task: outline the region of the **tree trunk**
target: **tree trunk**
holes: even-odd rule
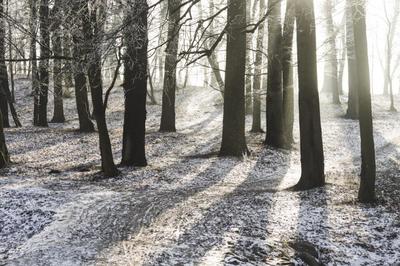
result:
[[[10,101],[11,104],[15,103],[15,91],[14,72],[14,65],[12,61],[10,61],[9,64],[10,79],[11,91],[10,95],[11,103]],[[11,29],[11,24],[12,23],[8,22],[8,35],[9,43],[8,47],[9,51],[9,58],[12,59],[13,59],[13,37]],[[8,16],[12,16],[10,10],[9,11],[10,7],[9,0],[7,0],[7,12],[6,12]]]
[[[145,0],[141,0],[135,2],[128,12],[125,25],[129,25],[125,30],[124,38],[126,46],[124,79],[125,102],[124,127],[123,136],[122,159],[121,165],[128,166],[146,166],[147,164],[145,153],[145,131],[146,109],[147,75],[148,64],[147,59],[148,35],[148,27],[147,22],[148,6]]]
[[[48,126],[47,115],[48,92],[49,82],[49,59],[42,59],[39,64],[40,73],[39,78],[40,86],[39,94],[38,115],[37,126],[46,127]],[[41,0],[40,3],[39,15],[40,19],[40,37],[41,35],[40,44],[41,58],[48,58],[50,55],[50,45],[49,22],[49,0]]]
[[[301,152],[301,167],[302,171],[300,180],[295,188],[301,190],[309,189],[320,186],[325,185],[324,166],[324,158],[321,129],[317,71],[316,42],[314,7],[313,0],[296,0],[296,7],[297,37],[298,61],[299,95],[300,144]]]
[[[286,6],[286,11],[283,34],[282,43],[282,59],[283,93],[283,139],[285,147],[289,148],[294,141],[293,138],[294,110],[294,89],[293,70],[292,61],[293,39],[294,29],[295,15],[295,11],[294,0],[288,0]]]
[[[165,43],[164,26],[165,21],[167,16],[168,9],[168,5],[167,1],[161,1],[160,4],[160,34],[159,45],[163,45]],[[158,81],[160,85],[163,80],[164,80],[164,72],[165,56],[161,49],[164,46],[160,46],[157,52],[158,60]]]
[[[71,60],[64,60],[63,70],[63,74],[64,84],[67,90],[73,87],[74,87],[74,73],[72,69],[72,67]],[[71,47],[73,47],[73,43],[71,39],[70,32],[69,34],[65,28],[63,30],[63,44],[62,51],[64,56],[67,57],[71,57]]]
[[[324,19],[326,24],[327,42],[327,57],[325,62],[323,91],[325,91],[332,94],[332,104],[340,104],[339,92],[338,87],[338,72],[337,59],[336,38],[336,34],[333,21],[332,8],[333,10],[333,4],[331,0],[324,0],[324,9],[323,7],[325,17]]]
[[[360,125],[361,147],[361,156],[362,160],[361,173],[361,182],[358,197],[359,201],[365,203],[375,201],[375,177],[376,173],[374,140],[373,135],[372,110],[371,105],[370,85],[367,38],[365,15],[365,0],[362,1],[354,2],[352,7],[354,36],[355,41],[354,43],[358,76],[359,78],[359,84],[358,93],[360,114],[359,121]]]
[[[252,73],[253,72],[251,60],[251,55],[253,46],[252,44],[252,40],[253,34],[251,33],[247,33],[246,36],[246,66],[245,87],[245,110],[246,114],[251,114],[252,110]],[[247,20],[246,23],[249,24],[251,23],[251,0],[249,0],[247,4],[246,5],[246,16]]]
[[[346,22],[346,10],[345,12],[340,25],[341,37],[340,36],[341,42],[341,47],[339,63],[338,68],[338,90],[340,95],[344,95],[343,86],[343,79],[345,66],[346,54],[346,32],[345,28]]]
[[[87,63],[88,65],[88,74],[93,106],[93,112],[96,122],[98,130],[100,151],[102,166],[102,170],[105,177],[114,177],[120,173],[114,163],[111,143],[108,132],[105,114],[105,108],[103,102],[103,90],[101,66],[101,56],[99,53],[99,44],[101,43],[103,22],[104,17],[99,13],[103,12],[97,7],[89,13],[88,6],[84,0],[79,1],[81,9],[81,19],[85,41],[84,45],[86,54],[88,54],[90,59]],[[95,17],[94,22],[91,18]]]
[[[221,74],[220,67],[218,62],[218,58],[215,50],[207,55],[207,60],[211,68],[211,76],[209,84],[212,87],[218,84],[218,89],[220,90],[223,98],[223,93],[225,85]],[[215,38],[213,37],[214,31],[214,25],[213,21],[209,21],[210,25],[208,26],[208,30],[204,28],[204,25],[200,25],[202,31],[207,33],[207,38],[210,40],[205,45],[205,49],[210,49],[215,42]],[[210,16],[214,11],[214,5],[213,0],[211,0],[209,3]],[[203,19],[202,5],[200,0],[199,5],[199,10],[201,19]],[[208,78],[207,71],[205,71],[204,79],[207,84]]]
[[[263,39],[265,32],[265,24],[264,22],[259,25],[257,39],[256,43],[257,47],[256,47],[254,76],[253,83],[253,106],[252,123],[252,127],[251,132],[260,133],[264,132],[261,125],[261,106],[260,95],[262,75],[263,65]],[[265,0],[260,0],[259,15],[259,19],[263,18],[265,11]]]
[[[168,43],[166,49],[165,67],[163,91],[162,102],[162,109],[160,129],[161,132],[176,132],[175,119],[176,116],[175,111],[175,105],[176,83],[176,72],[179,38],[180,8],[181,0],[168,0]]]
[[[4,132],[2,113],[0,109],[0,169],[5,167],[6,166],[10,163],[10,160],[7,147],[6,144],[4,133]]]
[[[353,0],[347,0],[346,3],[346,45],[348,65],[348,107],[346,117],[350,119],[359,119],[359,109],[358,90],[359,86],[358,81],[357,65],[354,44],[354,35],[352,13],[352,4]]]
[[[2,113],[2,119],[3,127],[9,128],[10,126],[8,111],[8,102],[6,93],[9,89],[9,85],[7,69],[5,60],[4,62],[6,49],[5,48],[5,29],[4,16],[0,20],[0,109]],[[3,0],[0,0],[0,13],[3,13],[4,9],[4,5]]]
[[[87,81],[85,71],[86,73],[85,56],[84,47],[85,39],[81,27],[78,29],[73,31],[72,42],[73,40],[73,56],[75,60],[74,63],[74,82],[76,102],[79,122],[79,132],[94,132],[94,125],[90,118],[89,104],[88,97]],[[79,17],[80,7],[79,3],[74,3],[73,10],[73,17],[78,21],[79,21]],[[75,21],[75,25],[80,25],[82,22],[76,22]]]
[[[30,49],[30,57],[32,58],[31,65],[31,76],[32,90],[32,94],[34,98],[33,119],[33,125],[38,125],[39,99],[39,94],[40,88],[38,67],[36,59],[37,57],[36,47],[37,37],[37,0],[32,0],[28,3],[30,3],[30,32],[31,36]]]
[[[62,75],[62,62],[56,58],[53,62],[53,79],[54,89],[53,93],[54,97],[54,110],[53,117],[51,121],[53,123],[61,123],[65,122],[64,110],[63,105],[63,98]],[[60,0],[56,0],[51,15],[53,23],[52,26],[52,35],[53,53],[57,56],[62,56],[62,39],[61,18],[62,14],[60,6]]]
[[[246,42],[246,34],[244,31],[246,24],[246,1],[236,0],[230,0],[228,3],[227,47],[226,62],[226,71],[224,97],[223,126],[222,143],[220,152],[220,156],[232,156],[241,157],[249,152],[247,148],[245,137],[245,82]]]
[[[268,18],[268,67],[267,90],[267,98],[266,102],[267,106],[266,119],[267,123],[266,144],[276,148],[284,148],[282,126],[283,104],[282,69],[281,59],[282,39],[281,12],[281,0],[270,0],[268,3],[268,9],[270,12]]]

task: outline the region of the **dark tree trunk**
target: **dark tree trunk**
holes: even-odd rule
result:
[[[147,21],[148,7],[146,0],[135,1],[129,9],[126,20],[126,25],[130,25],[125,29],[125,35],[124,39],[126,46],[124,77],[125,104],[124,127],[123,136],[122,159],[121,164],[127,166],[146,166],[147,164],[145,153],[145,131],[146,109],[147,77],[148,62],[147,61],[148,31]]]
[[[10,98],[9,103],[11,104],[15,103],[15,91],[14,72],[14,64],[11,60],[9,63],[10,83],[11,87]],[[11,25],[10,21],[6,24],[8,24],[8,35],[9,43],[8,47],[9,53],[9,58],[12,59],[13,59],[13,42],[14,44],[13,35],[11,29]],[[9,0],[7,0],[7,10],[6,14],[9,16],[12,16],[10,10],[10,4]]]
[[[120,173],[114,163],[111,143],[108,132],[105,114],[105,109],[103,101],[103,90],[101,66],[101,56],[99,52],[99,45],[101,42],[104,16],[99,13],[103,12],[97,8],[91,11],[93,14],[89,14],[88,5],[82,0],[79,2],[81,9],[81,19],[83,31],[85,38],[85,43],[84,43],[86,54],[89,54],[88,69],[88,74],[93,106],[93,112],[97,125],[99,136],[100,155],[101,155],[102,170],[105,177],[114,177]]]
[[[7,69],[6,62],[4,61],[5,57],[5,25],[3,16],[0,20],[0,109],[3,115],[2,116],[3,127],[10,127],[9,117],[8,112],[8,106],[7,95],[6,93],[9,89],[9,85]],[[0,12],[3,13],[4,9],[4,5],[3,0],[0,0]]]
[[[33,119],[33,125],[38,125],[39,111],[39,93],[40,89],[39,76],[38,68],[36,59],[37,57],[36,47],[37,37],[37,0],[32,0],[28,3],[30,3],[30,32],[31,36],[30,49],[30,56],[33,60],[31,62],[31,74],[32,90],[32,94],[34,98]]]
[[[282,126],[283,104],[282,69],[281,59],[282,39],[281,10],[281,0],[270,0],[268,3],[268,9],[270,12],[268,18],[268,67],[267,90],[267,98],[266,102],[267,106],[266,118],[267,124],[267,130],[265,143],[273,147],[280,148],[284,148]]]
[[[262,75],[263,65],[263,37],[265,33],[265,24],[264,22],[259,25],[258,30],[258,34],[256,43],[257,47],[256,47],[254,76],[253,83],[253,106],[252,123],[252,127],[251,132],[259,133],[263,132],[261,124],[261,106],[260,95]],[[265,0],[260,0],[259,15],[259,19],[263,18],[265,11]]]
[[[247,33],[246,36],[246,67],[245,88],[245,110],[246,114],[251,114],[252,112],[252,72],[253,72],[251,60],[251,55],[253,47],[252,42],[253,33]],[[251,0],[246,4],[246,12],[247,24],[251,24]]]
[[[4,133],[4,132],[2,113],[0,109],[0,169],[5,167],[6,165],[10,163],[10,160],[7,147],[6,144]]]
[[[159,45],[163,45],[165,42],[164,26],[167,15],[168,9],[168,5],[167,1],[161,1],[160,6],[160,23],[159,28],[160,26],[160,34]],[[161,49],[165,46],[163,46],[158,49],[157,53],[158,59],[158,82],[160,85],[162,81],[163,83],[164,78],[164,74],[165,56]]]
[[[48,92],[49,82],[49,59],[42,59],[39,64],[40,73],[39,78],[40,86],[39,94],[38,113],[37,126],[46,127],[48,126],[47,115]],[[50,45],[49,22],[49,4],[48,0],[41,0],[40,3],[39,15],[40,19],[40,37],[41,35],[40,44],[41,58],[49,58],[50,54]]]
[[[181,0],[168,0],[168,41],[166,49],[165,67],[163,91],[162,102],[162,111],[161,118],[160,131],[165,132],[176,132],[175,119],[176,116],[175,111],[175,104],[176,82],[176,74],[177,58],[179,39],[179,31],[180,7]]]
[[[65,60],[63,66],[63,78],[65,87],[69,89],[70,88],[74,87],[74,71],[73,73],[72,67],[71,60]],[[71,57],[72,53],[71,52],[71,47],[73,47],[73,43],[70,35],[64,27],[63,34],[63,44],[62,51],[64,56],[67,57]]]
[[[295,12],[295,6],[294,0],[289,0],[287,1],[282,43],[282,56],[283,90],[283,136],[284,146],[289,148],[294,141],[293,138],[294,110],[294,91],[293,70],[292,61],[293,39],[294,32]]]
[[[298,61],[299,97],[300,142],[301,150],[301,167],[302,171],[300,180],[295,188],[302,190],[314,188],[325,184],[324,167],[324,159],[322,137],[321,131],[320,112],[318,88],[317,69],[316,42],[314,7],[313,0],[296,0],[296,7],[297,37]]]
[[[246,42],[246,34],[244,30],[246,26],[246,1],[236,0],[230,0],[228,3],[228,9],[227,42],[226,69],[224,99],[223,124],[222,144],[220,152],[220,156],[232,156],[241,157],[249,152],[247,148],[245,137],[245,82]]]
[[[354,35],[352,15],[352,4],[353,0],[347,0],[346,3],[346,45],[348,65],[348,106],[347,110],[346,117],[350,119],[359,119],[359,109],[358,90],[359,86],[358,81],[358,76],[356,58],[354,46]]]
[[[324,18],[326,26],[327,40],[327,51],[325,64],[324,69],[324,80],[323,91],[332,94],[332,104],[340,104],[339,92],[338,87],[338,72],[337,59],[336,38],[336,34],[333,21],[332,8],[333,10],[333,4],[331,0],[324,0]]]
[[[362,160],[361,173],[361,182],[358,197],[359,201],[366,203],[375,201],[375,177],[376,173],[374,140],[373,135],[372,110],[371,105],[370,85],[367,38],[365,15],[365,0],[362,1],[354,2],[352,7],[354,36],[355,42],[354,41],[358,78],[359,76],[358,89],[359,106],[360,114],[359,121],[360,125],[361,147],[361,156]]]
[[[81,27],[78,29],[73,31],[73,37],[72,35],[73,45],[73,56],[75,59],[74,64],[74,82],[76,102],[79,122],[79,132],[94,132],[94,125],[90,118],[89,104],[88,97],[87,81],[85,71],[86,73],[85,56],[84,47],[85,39]],[[75,1],[73,8],[73,16],[75,19],[75,25],[81,25],[79,12],[81,7],[79,3]]]
[[[0,78],[0,109],[4,115],[3,118],[3,127],[10,127],[8,112],[8,107],[9,107],[14,122],[17,128],[22,126],[20,122],[16,111],[13,103],[14,103],[13,97],[9,87],[8,75],[7,70],[6,63],[4,62],[5,56],[5,37],[4,22],[2,19],[0,22],[0,62]],[[4,1],[0,0],[0,13],[3,12],[3,2]],[[10,78],[13,79],[13,77]]]
[[[51,122],[56,123],[61,123],[65,122],[64,110],[63,105],[63,98],[62,75],[62,62],[56,58],[53,62],[53,66],[54,100],[54,110],[53,117]],[[51,16],[52,20],[52,33],[53,53],[57,56],[62,56],[62,37],[61,20],[62,14],[60,4],[61,4],[60,0],[56,0],[53,7]]]

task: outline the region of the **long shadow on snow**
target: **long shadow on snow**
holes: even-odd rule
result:
[[[224,243],[229,246],[228,250],[224,255],[226,259],[236,259],[240,263],[260,262],[267,255],[265,249],[256,243],[265,240],[268,233],[266,229],[268,222],[268,217],[271,206],[271,194],[277,191],[277,187],[289,169],[290,163],[290,154],[283,154],[282,160],[277,168],[268,173],[268,179],[261,183],[257,175],[266,168],[268,157],[260,155],[253,169],[244,181],[237,186],[233,191],[223,196],[223,198],[210,206],[202,219],[198,221],[191,227],[186,229],[170,248],[165,249],[159,252],[155,252],[154,257],[149,264],[153,265],[169,265],[173,263],[188,264],[201,261],[204,256],[213,249],[220,248]],[[272,152],[272,156],[276,156],[281,152]]]
[[[10,263],[20,264],[54,263],[68,259],[68,263],[74,264],[92,260],[97,252],[118,241],[124,240],[127,236],[137,233],[143,225],[149,226],[154,218],[195,194],[205,190],[221,181],[240,161],[228,160],[221,169],[221,159],[217,159],[201,173],[183,185],[175,189],[168,190],[144,191],[136,192],[95,191],[91,194],[83,194],[79,202],[72,202],[66,205],[58,214],[58,219],[43,230],[41,234],[33,236],[31,240],[20,248],[21,253],[10,259]]]

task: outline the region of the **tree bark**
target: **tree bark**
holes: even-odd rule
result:
[[[325,91],[332,94],[332,104],[340,104],[339,92],[338,87],[338,72],[337,59],[336,38],[336,34],[333,21],[332,8],[333,10],[333,4],[331,0],[324,0],[324,8],[323,6],[324,14],[324,19],[326,24],[327,44],[327,51],[325,64],[324,68],[324,80],[323,91]]]
[[[54,99],[54,108],[53,117],[51,121],[53,123],[61,123],[65,122],[64,110],[63,105],[63,97],[62,74],[62,64],[61,60],[55,59],[53,62],[53,79],[54,89],[53,93]],[[53,49],[53,53],[57,56],[62,56],[62,37],[61,20],[62,14],[60,4],[61,4],[60,0],[55,0],[54,6],[52,10],[51,19],[52,17],[52,27],[51,31],[53,35],[52,38]]]
[[[347,0],[346,3],[346,45],[348,65],[348,106],[347,110],[346,117],[350,119],[359,119],[359,109],[358,90],[359,86],[358,82],[359,78],[358,77],[356,57],[355,53],[354,40],[354,35],[352,13],[352,4],[353,0]]]
[[[162,109],[160,129],[161,132],[176,132],[175,120],[176,118],[175,109],[176,80],[177,55],[178,55],[179,34],[180,6],[181,0],[168,0],[168,41],[166,49],[165,67],[163,91],[162,100]]]
[[[321,129],[317,71],[316,41],[315,24],[314,7],[313,0],[296,0],[296,7],[297,37],[298,63],[299,93],[299,109],[300,131],[301,165],[302,172],[300,180],[295,188],[301,190],[311,189],[325,184],[324,167],[324,158]]]
[[[97,125],[99,137],[99,143],[102,167],[102,170],[105,177],[114,177],[120,173],[114,163],[111,143],[108,132],[105,114],[105,108],[103,102],[103,90],[101,64],[101,56],[99,52],[99,44],[101,43],[103,22],[104,18],[102,12],[101,7],[97,6],[89,13],[87,1],[80,0],[81,11],[82,19],[81,17],[83,31],[85,38],[85,54],[88,54],[90,59],[87,63],[88,65],[88,74],[93,106],[93,112]]]
[[[94,125],[90,118],[88,95],[87,83],[86,74],[85,56],[84,47],[85,39],[83,35],[82,27],[80,26],[79,28],[73,31],[72,39],[73,43],[73,57],[75,58],[74,65],[74,81],[75,95],[78,115],[79,123],[79,132],[94,132]],[[78,2],[74,2],[73,9],[73,16],[75,20],[75,25],[80,25],[82,24],[79,12],[81,12],[81,4]]]
[[[246,66],[245,87],[245,110],[246,114],[251,114],[252,112],[252,96],[251,98],[252,92],[252,73],[253,71],[251,61],[251,55],[253,47],[252,42],[253,33],[247,33],[246,36]],[[246,5],[246,23],[249,24],[251,23],[251,0],[249,0],[247,4]]]
[[[253,83],[253,106],[252,123],[252,127],[251,132],[260,133],[264,132],[261,125],[261,106],[260,95],[262,75],[263,65],[263,39],[265,32],[265,24],[264,22],[259,25],[257,39],[256,43],[257,47],[256,48],[255,61],[254,66],[255,64]],[[263,18],[265,11],[265,0],[260,0],[259,7],[259,19]]]
[[[39,66],[40,73],[39,78],[39,94],[38,113],[37,126],[46,127],[48,126],[47,115],[48,92],[49,82],[49,59],[45,59],[40,61]],[[41,0],[40,3],[39,15],[40,19],[40,52],[41,50],[40,56],[43,58],[48,58],[50,55],[50,45],[49,22],[49,0]]]
[[[354,41],[358,78],[359,76],[358,91],[359,105],[360,115],[359,119],[361,142],[361,156],[362,160],[361,173],[361,181],[358,196],[360,202],[366,203],[375,201],[375,179],[376,173],[374,140],[373,135],[372,110],[371,105],[370,85],[367,38],[365,15],[365,0],[354,2],[352,7],[354,36],[355,42]]]
[[[147,58],[148,36],[148,27],[147,23],[148,7],[146,0],[139,0],[130,6],[126,19],[127,28],[125,30],[124,38],[126,45],[124,76],[125,105],[123,138],[122,157],[121,165],[128,166],[146,166],[147,162],[145,154],[145,137],[146,105],[147,83],[147,73],[148,65]]]
[[[4,132],[2,113],[0,109],[0,169],[5,167],[6,166],[10,163],[10,160],[8,150],[6,144],[4,133]]]
[[[222,145],[221,144],[220,156],[232,156],[241,157],[249,152],[247,148],[245,137],[245,82],[246,42],[246,34],[244,30],[246,26],[246,1],[236,0],[230,0],[228,3],[227,47],[226,62],[226,71],[224,97],[223,124]]]
[[[38,125],[39,111],[39,94],[40,88],[39,75],[37,61],[35,60],[37,57],[36,45],[37,39],[37,0],[32,0],[28,3],[30,3],[30,32],[31,36],[30,49],[30,56],[33,60],[31,62],[31,72],[32,94],[34,99],[33,118],[33,125]]]
[[[283,121],[282,117],[283,113],[283,104],[282,69],[281,59],[282,39],[281,10],[281,0],[272,0],[268,2],[268,9],[270,12],[268,18],[268,67],[267,90],[267,98],[266,102],[267,106],[266,119],[267,123],[266,144],[276,148],[284,148],[282,127]]]
[[[294,29],[295,15],[295,6],[294,0],[288,0],[286,6],[286,13],[285,17],[282,41],[283,42],[282,47],[282,65],[283,87],[283,139],[285,147],[289,148],[294,141],[293,138],[294,112],[294,89],[293,68],[292,64],[293,42]]]
[[[5,48],[5,29],[4,16],[0,20],[0,109],[2,113],[2,119],[3,127],[9,128],[10,126],[8,108],[8,102],[6,93],[9,89],[9,83],[8,78],[7,67],[5,61],[4,62],[6,49]],[[0,0],[0,12],[3,13],[4,11],[4,5],[3,0]]]

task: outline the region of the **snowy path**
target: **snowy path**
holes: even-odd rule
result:
[[[95,181],[98,169],[96,134],[80,134],[69,130],[77,126],[76,118],[62,127],[52,125],[51,130],[34,128],[10,129],[6,133],[10,151],[16,164],[0,173],[0,264],[25,265],[167,265],[196,263],[206,265],[218,265],[222,264],[273,265],[279,262],[297,262],[289,243],[298,239],[309,241],[318,248],[324,263],[378,265],[400,263],[399,175],[397,170],[400,161],[398,126],[400,115],[387,113],[382,106],[376,105],[375,133],[379,174],[379,195],[381,203],[375,207],[361,206],[354,203],[357,193],[358,179],[356,175],[360,164],[357,123],[339,118],[342,110],[328,104],[322,104],[322,115],[327,176],[329,184],[324,188],[302,193],[295,193],[282,190],[296,183],[300,171],[298,147],[290,152],[262,148],[262,135],[249,134],[247,140],[253,155],[242,160],[209,156],[218,151],[221,131],[221,106],[215,104],[219,96],[216,92],[196,89],[179,96],[180,105],[177,124],[178,133],[158,134],[159,106],[149,106],[147,149],[150,166],[143,169],[124,169],[120,178]],[[122,111],[122,94],[117,92],[112,95],[112,107],[108,115],[116,161],[120,160]],[[67,103],[67,116],[73,118],[74,106],[71,98]],[[24,112],[23,121],[28,124],[30,114],[28,107]],[[19,101],[31,101],[26,96],[20,95]],[[50,170],[60,170],[61,174],[50,174]]]

